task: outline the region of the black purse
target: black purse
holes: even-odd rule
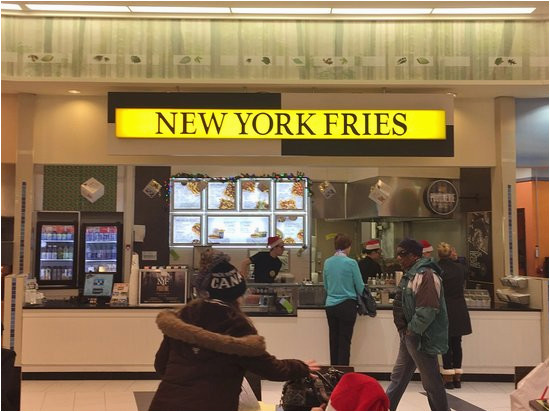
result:
[[[330,367],[325,373],[316,372],[311,373],[317,376],[314,378],[308,377],[292,380],[285,382],[282,392],[281,403],[283,410],[301,411],[310,410],[314,407],[319,407],[322,403],[327,403],[334,388],[344,374],[345,373]]]
[[[367,286],[365,286],[362,293],[357,295],[357,312],[359,316],[367,315],[371,317],[375,317],[377,313],[377,306],[376,302]]]

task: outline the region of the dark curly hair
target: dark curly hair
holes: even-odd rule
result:
[[[201,260],[200,264],[199,273],[196,277],[194,281],[194,286],[197,290],[201,292],[205,291],[211,279],[212,269],[214,267],[223,261],[228,262],[230,261],[230,256],[222,252],[218,251],[207,251],[201,255]]]

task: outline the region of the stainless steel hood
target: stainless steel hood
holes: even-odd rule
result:
[[[313,217],[329,219],[364,220],[403,220],[452,218],[453,214],[442,216],[430,211],[424,202],[425,190],[438,178],[411,178],[384,176],[379,176],[349,183],[332,183],[336,189],[336,193],[331,199],[325,199],[318,189],[319,182],[313,182]],[[380,180],[385,185],[384,200],[379,204],[369,197],[371,190]],[[458,179],[447,179],[457,188],[459,183]]]

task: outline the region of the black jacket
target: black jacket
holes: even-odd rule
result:
[[[467,276],[467,270],[465,266],[450,259],[441,259],[438,263],[442,270],[441,277],[443,281],[445,301],[446,301],[449,325],[449,336],[460,336],[467,335],[472,333],[471,323],[468,311],[464,297],[464,283]]]
[[[238,306],[215,300],[197,299],[184,306],[181,312],[163,311],[157,316],[157,324],[165,336],[155,357],[155,369],[163,377],[151,403],[150,410],[237,410],[244,372],[248,370],[266,379],[280,381],[308,376],[310,370],[306,364],[298,360],[279,360],[266,352],[264,338],[258,335],[256,330]]]
[[[382,273],[381,266],[374,260],[368,256],[364,258],[359,260],[358,264],[362,277],[364,284],[368,283],[368,277],[376,277],[376,275]]]

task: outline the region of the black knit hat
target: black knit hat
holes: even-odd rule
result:
[[[210,298],[227,301],[231,301],[235,300],[244,294],[246,290],[246,283],[243,277],[234,266],[229,263],[229,255],[218,252],[212,255],[210,263],[202,269],[196,281],[196,286],[199,290],[208,292]]]
[[[210,280],[206,289],[208,291],[210,298],[223,300],[226,301],[231,301],[235,300],[244,294],[246,290],[246,283],[243,277],[233,265],[226,261],[222,261],[212,268]]]
[[[422,254],[423,245],[413,239],[407,239],[409,238],[402,240],[398,245],[401,249],[418,257],[423,255]]]

